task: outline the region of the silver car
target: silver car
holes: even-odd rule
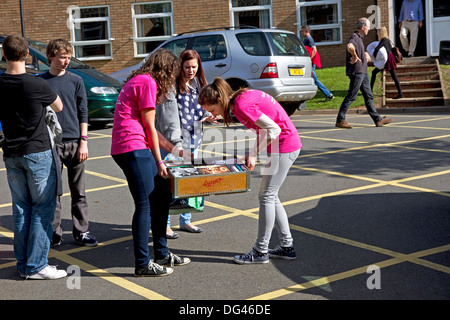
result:
[[[313,98],[317,92],[317,88],[311,75],[311,61],[308,53],[299,39],[293,32],[277,29],[269,29],[247,28],[243,29],[229,28],[220,28],[222,29],[203,32],[192,32],[180,34],[166,41],[158,47],[168,49],[178,56],[184,49],[193,49],[199,53],[207,80],[210,84],[216,76],[226,80],[234,90],[243,87],[248,87],[266,92],[274,97],[285,109],[289,115],[293,114],[298,107],[305,101]],[[124,81],[132,71],[140,67],[146,58],[137,65],[109,74],[114,78]]]

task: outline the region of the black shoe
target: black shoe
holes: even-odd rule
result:
[[[79,236],[74,236],[75,242],[81,245],[84,245],[89,247],[93,247],[98,245],[98,242],[94,236],[89,234],[89,232],[85,232],[78,235]]]
[[[334,99],[334,95],[332,94],[329,95],[329,96],[325,98],[324,102],[327,102],[333,99]]]
[[[392,99],[400,99],[404,97],[402,94],[400,94],[395,97]]]
[[[61,245],[62,241],[63,241],[62,236],[58,235],[55,233],[53,233],[51,241],[50,247],[56,247],[60,245]]]
[[[135,276],[138,277],[155,277],[166,276],[172,273],[174,269],[164,267],[152,262],[150,262],[146,268],[135,268]]]
[[[168,254],[164,259],[157,260],[159,259],[155,259],[154,262],[155,263],[162,266],[168,266],[172,267],[175,266],[179,266],[188,264],[191,260],[188,258],[182,258],[174,254],[169,252],[169,256]]]

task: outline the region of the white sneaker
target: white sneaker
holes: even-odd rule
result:
[[[27,279],[42,280],[52,280],[62,278],[67,276],[67,275],[66,271],[57,269],[56,266],[47,266],[39,272],[28,277]]]

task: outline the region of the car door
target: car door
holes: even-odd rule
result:
[[[203,69],[208,83],[212,83],[215,77],[219,77],[231,68],[231,56],[225,39],[222,34],[209,34],[211,35],[196,36],[192,38],[191,49],[197,51],[201,59]]]

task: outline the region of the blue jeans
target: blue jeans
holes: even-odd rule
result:
[[[182,227],[190,223],[191,222],[192,214],[190,213],[181,213],[183,214],[179,214],[179,221],[180,227]],[[167,222],[167,227],[169,227],[171,226],[170,215],[169,216]]]
[[[348,92],[341,105],[337,118],[337,122],[344,121],[349,107],[356,99],[359,91],[360,89],[364,98],[366,108],[370,116],[375,124],[381,121],[381,117],[376,110],[373,103],[373,96],[368,75],[367,73],[360,73],[349,76],[350,80],[349,88]]]
[[[181,213],[183,214],[179,214],[179,219],[180,227],[182,227],[190,223],[191,223],[192,214],[190,213]],[[167,156],[168,152],[162,149],[160,149],[161,155],[164,159]],[[167,224],[166,223],[166,228],[169,228],[171,225],[171,220],[170,215],[168,215]],[[194,155],[194,157],[196,157],[198,153],[198,149],[194,149],[190,151],[192,151]]]
[[[51,149],[47,151],[20,156],[4,157],[5,165],[7,172],[7,178],[11,193],[14,225],[14,252],[17,259],[17,269],[23,275],[32,275],[44,269],[48,264],[48,254],[50,246],[50,241],[53,230],[52,225],[56,204],[56,167],[52,156]]]
[[[331,94],[331,93],[319,80],[315,72],[316,65],[314,63],[312,66],[312,72],[313,78],[315,82],[315,83],[318,88],[325,96],[325,97],[329,97]]]
[[[134,248],[135,264],[135,268],[146,268],[150,261],[150,257],[148,244],[149,240],[150,222],[152,220],[152,233],[155,259],[162,259],[169,254],[167,246],[166,229],[167,216],[168,212],[161,212],[157,210],[157,205],[160,200],[156,192],[155,183],[155,179],[158,179],[156,164],[153,155],[149,149],[144,149],[111,156],[123,171],[126,177],[130,191],[134,201],[135,207],[132,222],[132,232]]]

